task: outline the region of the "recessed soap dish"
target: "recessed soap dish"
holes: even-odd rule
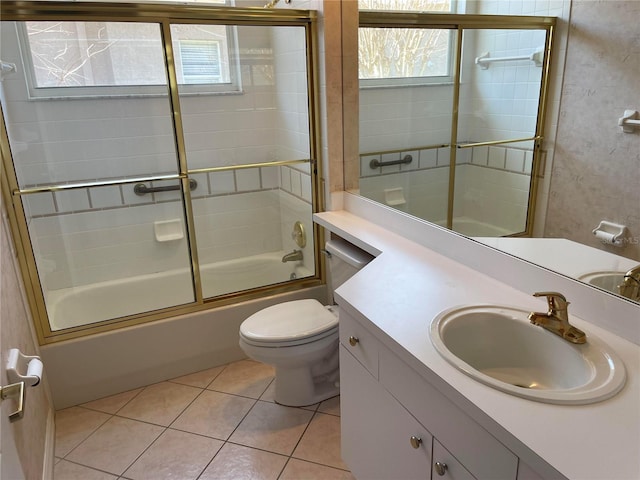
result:
[[[182,226],[182,221],[179,219],[173,219],[171,220],[154,222],[154,232],[156,241],[161,242],[165,242],[176,241],[184,238],[184,234]]]

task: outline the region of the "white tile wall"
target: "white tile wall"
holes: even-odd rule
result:
[[[523,231],[526,217],[530,179],[531,152],[524,149],[489,146],[481,146],[457,150],[457,161],[454,206],[454,218],[462,217],[491,225],[508,233]],[[401,188],[406,201],[404,205],[391,205],[403,211],[440,224],[446,223],[448,190],[449,148],[423,150],[419,152],[419,167],[409,174],[399,172],[385,175],[379,168],[375,174],[360,177],[360,194],[386,205],[385,190]],[[368,167],[369,156],[363,155],[360,160]]]

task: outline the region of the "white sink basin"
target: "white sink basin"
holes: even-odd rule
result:
[[[559,404],[583,404],[594,403],[612,397],[623,388],[626,377],[624,364],[607,345],[592,336],[587,335],[587,343],[581,345],[573,344],[552,333],[530,323],[528,319],[529,311],[511,307],[488,305],[458,307],[441,312],[431,323],[431,340],[437,351],[451,364],[476,380],[506,393],[541,402]]]
[[[624,282],[624,278],[625,272],[609,271],[603,271],[599,272],[593,272],[581,276],[577,279],[616,294],[620,293],[619,292],[618,286]]]

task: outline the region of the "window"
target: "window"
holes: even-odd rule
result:
[[[166,72],[159,24],[148,23],[110,22],[65,22],[25,22],[19,25],[23,54],[27,65],[29,89],[32,98],[167,94]],[[240,91],[238,69],[232,53],[236,52],[234,26],[216,25],[173,24],[171,30],[177,77],[182,93],[200,93],[231,92]]]
[[[215,83],[221,83],[221,72],[222,68],[220,60],[220,42],[216,41],[179,41],[183,83],[188,84]]]
[[[377,28],[359,27],[359,77],[361,86],[392,86],[443,83],[452,82],[452,52],[453,38],[450,30],[442,29],[400,28]],[[378,10],[452,12],[454,5],[454,0],[359,0],[359,10]]]

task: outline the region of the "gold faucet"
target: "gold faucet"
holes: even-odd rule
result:
[[[546,313],[531,312],[528,317],[531,323],[537,326],[540,326],[553,333],[572,343],[581,344],[586,343],[586,334],[569,323],[568,314],[568,307],[569,303],[561,293],[555,292],[537,292],[533,294],[535,297],[546,296],[549,309]]]
[[[640,300],[640,265],[639,265],[629,270],[624,276],[623,283],[617,287],[620,294],[625,297],[634,300]]]
[[[282,261],[283,263],[293,261],[299,261],[303,260],[303,254],[302,250],[293,250],[293,252],[287,254],[282,257]]]

